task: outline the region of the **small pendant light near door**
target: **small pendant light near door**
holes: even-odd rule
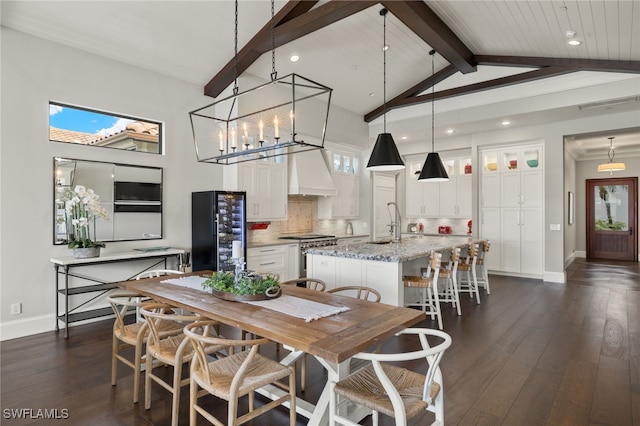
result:
[[[610,172],[611,176],[613,171],[623,171],[627,169],[625,163],[618,163],[614,162],[615,152],[612,143],[614,137],[609,137],[610,145],[608,153],[609,162],[605,163],[599,164],[597,168],[598,172]]]
[[[432,59],[432,86],[431,117],[432,121],[431,125],[432,141],[432,152],[429,152],[417,181],[430,182],[444,182],[450,180],[438,153],[436,153],[434,148],[435,134],[434,107],[435,100],[434,93],[435,80],[434,79],[435,74],[434,61],[435,50],[431,50],[429,53]]]
[[[383,90],[383,132],[378,135],[377,139],[367,165],[367,169],[373,171],[394,171],[404,169],[405,165],[401,157],[391,134],[386,132],[386,52],[387,48],[386,39],[386,15],[388,11],[386,8],[380,9],[380,15],[383,16],[384,25],[383,34],[383,73],[384,77]]]

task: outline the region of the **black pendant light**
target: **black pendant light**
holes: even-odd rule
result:
[[[384,76],[383,101],[383,132],[378,135],[377,139],[367,165],[367,169],[373,171],[394,171],[404,169],[405,165],[401,157],[391,134],[386,132],[386,52],[387,48],[386,39],[386,15],[388,11],[386,8],[380,9],[380,14],[384,19],[383,54],[383,72]]]
[[[432,135],[432,152],[429,152],[417,181],[430,182],[444,182],[450,180],[439,155],[434,148],[435,135],[434,108],[435,98],[434,93],[435,79],[434,56],[436,52],[434,49],[429,52],[432,58],[432,86],[431,117],[432,121],[431,125]]]

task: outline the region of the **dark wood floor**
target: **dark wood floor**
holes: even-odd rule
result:
[[[482,294],[482,305],[477,305],[465,296],[462,304],[463,316],[459,317],[448,307],[443,308],[445,329],[453,338],[453,345],[446,353],[442,365],[444,375],[446,423],[452,425],[640,425],[640,267],[638,263],[601,263],[579,259],[569,267],[567,284],[548,283],[536,280],[491,276],[491,295]],[[167,393],[155,385],[151,410],[145,410],[143,403],[132,404],[132,374],[130,369],[121,367],[117,387],[110,386],[111,320],[72,328],[70,339],[52,332],[1,343],[1,391],[2,425],[40,424],[91,425],[170,425],[170,400]],[[68,410],[68,420],[9,420],[11,409],[33,409],[31,417],[37,417],[38,409]],[[325,376],[319,365],[312,359],[305,398],[313,401],[318,398]],[[265,415],[247,424],[255,426],[287,425],[287,414],[284,408]],[[188,392],[184,391],[182,400],[180,425],[188,425]],[[210,408],[223,418],[227,406],[210,396]],[[410,424],[417,425],[429,424],[433,415],[427,414]],[[392,425],[392,421],[382,415],[382,425]],[[422,326],[435,327],[433,321],[425,320]],[[262,352],[276,355],[270,347]],[[307,423],[299,416],[299,426]],[[362,424],[371,425],[368,417]],[[201,417],[198,424],[207,424]]]

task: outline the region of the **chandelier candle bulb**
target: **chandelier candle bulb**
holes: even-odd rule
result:
[[[236,147],[236,131],[234,127],[232,130],[231,128],[231,143],[232,149],[235,149]]]
[[[224,151],[224,147],[223,132],[221,131],[219,131],[219,149],[220,151]]]
[[[278,119],[277,115],[274,119],[274,136],[277,140],[279,137],[279,128],[278,123]]]
[[[259,140],[260,142],[264,141],[264,125],[262,120],[260,120],[259,123]]]

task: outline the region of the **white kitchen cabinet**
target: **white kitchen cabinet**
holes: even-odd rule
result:
[[[247,195],[247,220],[251,222],[271,220],[287,220],[287,170],[285,164],[257,160],[224,167],[224,186],[226,190],[235,191],[245,191]]]
[[[472,180],[470,176],[452,176],[448,182],[439,183],[439,217],[454,218],[458,217],[469,218],[472,216]]]
[[[266,246],[251,248],[247,248],[247,269],[260,273],[277,273],[281,280],[288,274],[288,250],[287,245],[274,245],[272,246]]]
[[[292,243],[287,245],[287,272],[285,276],[281,277],[281,281],[291,280],[299,278],[300,266],[300,247],[299,243]]]
[[[408,218],[426,218],[430,217],[441,218],[472,218],[472,193],[471,162],[470,157],[462,156],[442,160],[449,177],[449,181],[439,183],[423,182],[417,181],[424,159],[420,160],[409,161],[406,171],[406,214]]]
[[[537,276],[543,275],[544,198],[544,176],[542,168],[543,145],[528,145],[484,150],[480,151],[480,158],[483,165],[481,184],[481,209],[480,236],[492,242],[491,252],[488,258],[488,266],[490,270]]]
[[[298,243],[291,243],[287,244],[273,245],[247,248],[247,269],[261,273],[277,273],[281,281],[299,278],[299,259],[300,249]]]
[[[356,155],[343,152],[328,151],[325,155],[328,155],[331,163],[331,175],[338,194],[334,196],[322,197],[318,199],[318,219],[355,219],[359,218],[359,161]]]

